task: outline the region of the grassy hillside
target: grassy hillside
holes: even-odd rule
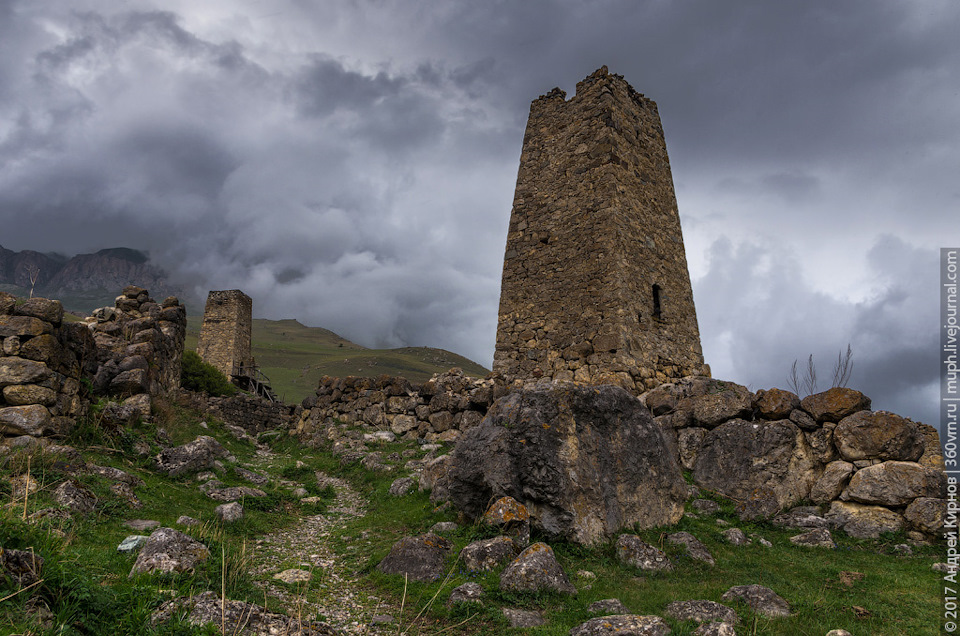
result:
[[[307,327],[292,319],[275,321],[256,318],[253,322],[253,355],[264,373],[270,378],[276,394],[287,403],[297,403],[315,390],[322,375],[341,376],[353,375],[358,376],[399,375],[415,382],[425,381],[434,373],[445,371],[453,367],[460,367],[469,375],[481,377],[487,374],[488,370],[464,357],[441,349],[418,347],[391,349],[369,349],[353,343],[326,329],[314,327]],[[186,348],[195,351],[202,320],[200,316],[188,317]]]

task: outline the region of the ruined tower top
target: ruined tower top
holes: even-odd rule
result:
[[[240,290],[209,291],[196,352],[207,363],[215,367],[230,379],[243,374],[242,369],[254,366],[251,352],[252,330],[252,299]]]
[[[525,133],[505,254],[494,370],[513,380],[546,377],[597,383],[615,383],[639,392],[676,378],[705,371],[671,172],[657,105],[633,89],[623,78],[602,67],[577,84],[576,95],[568,100],[559,87],[533,101]]]

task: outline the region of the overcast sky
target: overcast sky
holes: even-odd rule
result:
[[[946,1],[623,1],[211,0],[0,0],[0,242],[5,248],[78,253],[119,246],[138,248],[198,290],[241,288],[255,299],[255,315],[326,327],[367,346],[429,345],[451,349],[489,366],[492,361],[503,250],[529,101],[558,85],[572,95],[576,82],[604,64],[658,103],[671,159],[704,350],[715,376],[759,389],[783,385],[792,360],[814,354],[824,377],[838,351],[852,345],[855,363],[853,383],[882,407],[935,424],[937,401],[938,247],[960,245],[960,2]]]

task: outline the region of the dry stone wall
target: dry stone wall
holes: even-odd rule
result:
[[[505,253],[494,369],[509,380],[545,377],[599,384],[617,384],[638,394],[670,380],[704,372],[703,358],[668,155],[656,104],[635,91],[620,75],[609,74],[605,66],[578,84],[575,96],[568,101],[558,88],[532,102],[524,140]]]
[[[837,388],[803,398],[779,388],[754,393],[742,386],[705,377],[689,377],[642,394],[641,399],[655,416],[681,465],[692,472],[696,484],[735,499],[745,517],[772,517],[806,499],[826,508],[826,521],[858,537],[877,537],[880,532],[906,530],[919,539],[937,537],[946,515],[946,483],[939,439],[935,428],[886,411],[871,411],[871,400],[856,390]]]
[[[185,310],[176,298],[170,297],[158,305],[143,288],[128,286],[112,307],[98,309],[87,323],[64,321],[63,305],[57,300],[34,298],[21,302],[7,293],[0,293],[0,435],[7,437],[29,436],[33,437],[60,436],[69,432],[79,417],[87,414],[90,400],[105,395],[123,401],[122,406],[113,406],[103,412],[103,419],[126,421],[138,415],[149,415],[152,395],[168,394],[178,387],[186,321]]]
[[[340,378],[326,376],[321,379],[315,395],[305,399],[294,430],[306,442],[315,442],[334,421],[365,426],[373,431],[391,431],[394,435],[408,439],[422,439],[429,442],[454,442],[461,433],[479,424],[494,401],[508,390],[505,385],[492,379],[470,378],[457,368],[443,374],[438,374],[420,386],[413,385],[406,378],[387,376],[372,378],[351,376]]]
[[[239,426],[252,434],[258,434],[265,431],[290,428],[302,407],[274,402],[243,394],[239,394],[231,397],[214,397],[201,393],[189,391],[181,388],[178,395],[178,401],[192,408],[208,413],[231,425]]]

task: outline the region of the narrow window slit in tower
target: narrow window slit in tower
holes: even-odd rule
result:
[[[659,285],[655,284],[652,286],[653,306],[653,315],[655,319],[662,319],[661,296],[661,289]]]

